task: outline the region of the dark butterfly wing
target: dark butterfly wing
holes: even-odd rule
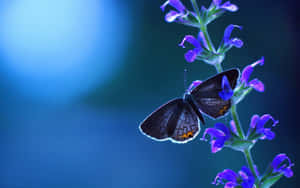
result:
[[[191,95],[201,111],[210,116],[214,118],[217,118],[224,115],[228,111],[231,106],[231,100],[224,100],[219,96],[219,92],[223,91],[222,90],[222,82],[223,76],[227,77],[231,87],[233,90],[236,86],[238,77],[239,77],[239,73],[238,69],[233,69],[226,71],[216,75],[216,76],[210,78],[202,83],[194,89],[192,90]]]
[[[140,128],[141,132],[147,136],[151,138],[159,141],[163,141],[169,139],[174,142],[179,143],[184,143],[191,140],[196,136],[197,136],[200,130],[199,122],[196,114],[193,110],[189,104],[182,99],[174,99],[163,105],[151,114],[141,123]]]
[[[184,103],[182,107],[182,110],[176,123],[176,126],[171,137],[171,141],[177,143],[185,143],[192,140],[199,134],[200,130],[200,123],[198,117],[196,113],[192,108],[190,104],[186,103]]]
[[[175,121],[176,119],[177,114],[179,114],[178,110],[182,111],[179,108],[179,106],[184,103],[182,99],[174,99],[163,105],[156,110],[152,113],[140,124],[140,128],[141,132],[154,139],[160,140],[164,140],[168,138],[173,132],[170,129],[170,122],[168,121]]]

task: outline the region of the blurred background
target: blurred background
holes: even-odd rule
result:
[[[196,34],[196,30],[175,24],[167,24],[159,7],[165,0],[148,1],[130,0],[1,0],[0,5],[0,170],[0,188],[36,188],[69,187],[76,188],[117,187],[158,188],[173,187],[215,187],[211,183],[216,174],[227,167],[237,171],[246,163],[241,153],[225,149],[215,154],[211,154],[209,144],[199,140],[200,136],[191,142],[180,145],[167,142],[156,142],[142,135],[138,129],[139,123],[154,109],[172,98],[182,96],[184,89],[183,69],[188,68],[187,82],[197,79],[203,80],[216,73],[213,68],[201,62],[186,64],[183,55],[186,51],[177,45],[186,34]],[[230,23],[244,26],[242,31],[235,31],[233,35],[242,38],[245,44],[243,48],[230,50],[223,64],[225,69],[237,66],[240,69],[265,55],[265,66],[256,68],[253,78],[257,77],[265,83],[266,88],[265,93],[252,92],[238,107],[244,129],[248,128],[251,116],[255,113],[259,114],[270,113],[280,121],[280,126],[273,129],[278,134],[274,141],[260,141],[252,151],[256,163],[261,173],[277,153],[286,153],[297,164],[293,168],[296,177],[298,169],[297,157],[300,153],[298,145],[300,141],[297,117],[299,113],[299,64],[298,60],[299,26],[295,3],[291,1],[233,1],[241,9],[235,14],[229,13],[208,26],[209,31],[216,46],[222,38],[225,27]],[[275,187],[297,187],[300,181],[294,177],[290,179],[282,178]],[[201,0],[200,4],[208,6],[211,1]],[[207,126],[212,126],[213,122],[208,120]],[[229,117],[222,121],[229,121]]]

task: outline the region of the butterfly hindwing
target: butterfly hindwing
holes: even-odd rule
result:
[[[169,139],[174,142],[179,143],[184,143],[194,138],[199,132],[200,128],[197,116],[189,104],[182,99],[174,99],[158,108],[158,109],[151,114],[142,122],[140,126],[140,130],[145,134],[153,139],[157,140],[162,141]]]
[[[199,134],[200,130],[200,123],[198,117],[196,113],[188,103],[184,103],[180,114],[176,124],[176,128],[175,128],[171,137],[171,139],[173,142],[180,143],[185,143],[192,140],[193,139]]]
[[[224,100],[219,96],[219,92],[223,91],[222,90],[222,80],[224,76],[226,76],[229,82],[232,89],[234,89],[237,83],[237,80],[239,76],[239,71],[236,69],[233,69],[226,71],[219,74],[205,81],[198,86],[194,89],[192,90],[191,95],[201,111],[210,116],[214,118],[217,118],[224,115],[228,111],[231,106],[231,100]]]

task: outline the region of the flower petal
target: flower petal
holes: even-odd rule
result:
[[[271,164],[271,167],[275,170],[279,169],[281,163],[285,161],[286,160],[288,160],[288,163],[291,164],[291,160],[289,158],[286,154],[283,153],[281,154],[276,155],[276,156],[273,160]]]
[[[231,4],[230,1],[225,2],[222,6],[221,4],[220,8],[221,8],[231,12],[235,12],[239,9],[238,8],[235,4]]]
[[[209,48],[206,40],[202,31],[201,30],[198,34],[198,39],[203,46],[207,49]]]
[[[210,142],[211,146],[211,152],[214,153],[218,152],[219,151],[223,148],[224,144],[224,139],[219,139],[217,140],[213,140]]]
[[[222,171],[223,172],[218,173],[215,179],[215,183],[218,179],[225,180],[231,182],[237,183],[235,182],[237,182],[238,174],[232,170],[230,169],[226,169]]]
[[[259,176],[260,174],[256,165],[254,165],[254,169],[256,174]]]
[[[243,45],[244,44],[242,40],[238,38],[234,38],[230,40],[229,43],[230,44],[238,48],[241,48]]]
[[[272,132],[270,128],[264,128],[263,130],[262,128],[262,133],[264,136],[259,139],[266,139],[271,140],[275,138],[275,133],[273,131]]]
[[[184,56],[187,62],[191,63],[191,62],[195,61],[196,58],[198,53],[197,54],[197,50],[188,50],[190,51],[186,52]]]
[[[259,120],[259,116],[256,114],[252,116],[251,120],[250,127],[254,129],[255,128],[257,123]]]
[[[293,170],[292,172],[291,167],[286,167],[288,168],[284,169],[283,174],[284,172],[284,177],[285,175],[288,179],[289,178],[293,176]]]
[[[184,12],[186,8],[185,7],[181,2],[180,0],[169,0],[170,5],[177,9],[178,11],[183,12]]]
[[[245,166],[243,166],[241,170],[240,169],[239,174],[242,180],[243,180],[241,184],[242,187],[245,188],[252,188],[255,182],[255,178],[249,168]]]
[[[222,81],[222,90],[223,91],[219,92],[219,96],[224,100],[225,100],[225,101],[230,99],[233,95],[233,91],[231,87],[227,77],[225,76],[223,76]]]
[[[230,122],[230,125],[232,132],[236,134],[237,136],[238,134],[237,129],[234,121],[232,119]]]
[[[264,85],[261,81],[257,79],[254,79],[249,82],[249,86],[256,90],[256,91],[260,92],[264,92]]]
[[[245,67],[242,72],[241,81],[243,83],[246,85],[248,84],[248,79],[249,81],[250,75],[251,75],[253,71],[253,67],[250,65],[249,65]]]
[[[222,131],[225,135],[225,140],[227,140],[231,135],[230,136],[230,131],[228,127],[222,123],[216,123],[215,126],[215,128]]]
[[[208,134],[213,138],[223,138],[225,137],[225,133],[222,131],[218,129],[212,128],[207,128],[204,133],[202,139],[203,140],[205,140],[205,136]]]
[[[225,188],[233,188],[237,186],[238,184],[234,182],[227,182],[224,187]]]
[[[218,6],[217,7],[221,4],[222,0],[213,0],[213,3],[216,5],[214,6]]]
[[[264,55],[262,58],[255,62],[250,65],[253,67],[253,68],[258,65],[262,66],[263,64],[264,66]]]
[[[183,13],[186,9],[184,5],[182,4],[180,0],[169,0],[167,1],[162,5],[160,7],[162,11],[165,11],[165,7],[169,4],[180,12]]]
[[[175,21],[178,17],[182,16],[182,13],[179,13],[175,11],[171,10],[170,12],[165,15],[165,21],[167,22],[171,22]]]
[[[237,28],[242,29],[242,27],[237,25],[230,24],[230,25],[226,27],[224,34],[224,38],[223,36],[224,43],[228,43],[230,41],[230,37],[232,32],[234,28]]]
[[[165,11],[165,7],[169,4],[169,1],[167,1],[162,5],[160,7],[163,12]]]
[[[195,88],[201,84],[203,82],[200,80],[196,80],[192,82],[188,88],[188,92],[190,92]]]
[[[252,72],[253,72],[253,68],[258,65],[262,66],[264,63],[264,57],[261,58],[261,59],[253,63],[252,64],[245,67],[242,72],[241,81],[243,83],[247,86],[248,86],[248,81]]]
[[[187,42],[191,44],[196,48],[201,48],[201,46],[199,42],[194,36],[190,35],[186,35],[182,41],[179,45],[180,46],[184,48],[185,48],[184,43]]]
[[[274,121],[273,122],[273,126],[272,124],[273,127],[277,125],[275,124],[278,124],[279,121],[274,119],[270,114],[264,114],[264,115],[260,117],[260,119],[257,123],[257,129],[259,129],[263,128],[266,123],[270,120]]]

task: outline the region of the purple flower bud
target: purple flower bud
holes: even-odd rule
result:
[[[282,153],[283,154],[278,154],[273,160],[271,164],[271,166],[273,173],[275,173],[282,174],[288,178],[289,178],[293,176],[293,171],[291,169],[292,165],[293,167],[294,165],[291,161],[287,155]]]
[[[255,62],[250,65],[247,66],[243,69],[241,79],[240,81],[247,87],[251,87],[256,90],[260,92],[263,92],[264,90],[264,84],[259,80],[257,78],[250,81],[249,80],[250,77],[255,67],[258,65],[262,66],[264,63],[264,57],[261,58],[261,59]]]

